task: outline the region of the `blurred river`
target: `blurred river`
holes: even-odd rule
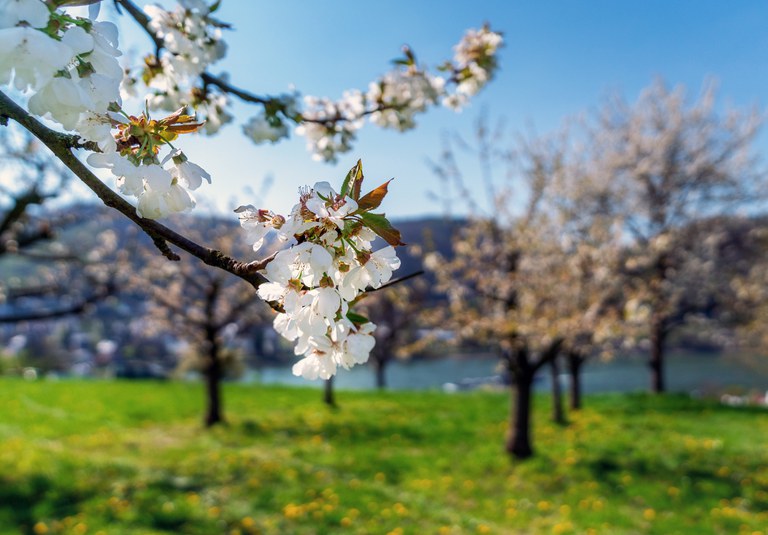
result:
[[[708,353],[704,354],[675,352],[670,352],[666,365],[668,390],[680,392],[717,392],[726,388],[756,389],[765,392],[768,388],[768,356],[761,357],[764,363],[759,370],[746,365],[743,359]],[[459,383],[463,380],[488,377],[498,374],[498,360],[491,355],[484,354],[423,361],[392,361],[386,370],[387,388],[412,390],[441,389],[445,383]],[[647,390],[650,381],[647,367],[642,357],[615,358],[610,362],[591,361],[584,365],[583,386],[585,393],[610,392],[623,392]],[[307,386],[308,382],[291,374],[290,366],[265,367],[258,371],[249,372],[244,378],[245,382]],[[350,370],[339,370],[335,383],[336,388],[364,390],[375,388],[373,367],[368,366],[358,366]],[[543,369],[537,385],[538,390],[549,390],[549,369]],[[320,387],[323,381],[309,383]]]

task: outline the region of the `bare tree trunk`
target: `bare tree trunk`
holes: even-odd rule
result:
[[[556,357],[550,360],[550,369],[552,393],[552,400],[553,406],[552,418],[554,422],[561,425],[565,425],[566,421],[563,403],[562,386],[561,388],[560,378],[559,359]]]
[[[209,340],[208,363],[204,372],[206,388],[206,410],[204,422],[206,427],[211,427],[224,421],[220,387],[222,374],[222,370],[218,344]]]
[[[583,356],[576,351],[568,351],[567,356],[568,367],[570,382],[570,410],[579,410],[582,406],[581,367],[585,360]]]
[[[667,331],[666,317],[662,311],[665,302],[664,287],[663,283],[667,278],[667,271],[669,267],[669,255],[661,253],[655,265],[656,276],[652,283],[652,290],[653,300],[650,330],[650,352],[649,365],[651,377],[651,392],[656,393],[662,393],[666,390],[664,371],[664,347]]]
[[[224,421],[220,385],[223,373],[221,357],[221,349],[218,338],[218,328],[215,321],[215,304],[219,294],[220,286],[219,281],[212,281],[206,292],[205,312],[206,316],[205,337],[207,349],[207,362],[204,372],[206,387],[206,411],[204,421],[206,427],[211,427]]]
[[[507,452],[517,459],[525,459],[533,455],[530,418],[532,409],[532,393],[533,377],[527,374],[522,373],[515,375],[512,387],[512,400],[510,430],[506,446]]]
[[[386,389],[386,375],[385,377],[386,360],[379,358],[375,358],[374,361],[375,374],[376,384],[377,389],[382,390]]]
[[[509,363],[509,370],[512,381],[510,420],[508,437],[506,443],[506,451],[513,457],[517,459],[526,459],[533,455],[531,436],[532,386],[533,388],[534,371],[530,366],[528,360],[528,353],[526,349],[515,350],[514,361]]]
[[[333,387],[333,382],[334,378],[332,377],[324,381],[324,392],[323,399],[324,403],[333,408],[337,407],[335,400],[335,395]]]
[[[655,312],[652,320],[651,331],[651,353],[649,363],[651,378],[651,391],[655,393],[663,393],[666,389],[664,371],[664,346],[666,335],[666,331],[663,317]]]

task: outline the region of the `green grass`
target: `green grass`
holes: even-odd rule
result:
[[[202,389],[199,385],[171,383],[88,382],[30,383],[3,378],[0,391],[0,533],[135,534],[335,534],[594,533],[721,534],[768,533],[768,412],[729,408],[676,396],[661,397],[612,395],[586,398],[586,408],[564,429],[548,422],[548,398],[536,398],[535,433],[538,457],[522,463],[510,463],[502,448],[509,402],[505,393],[339,393],[340,410],[326,410],[318,390],[227,385],[224,400],[230,425],[207,432],[201,426]]]

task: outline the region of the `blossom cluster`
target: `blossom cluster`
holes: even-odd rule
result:
[[[265,106],[264,110],[249,119],[243,126],[243,133],[256,144],[267,142],[275,143],[290,136],[288,121],[298,121],[300,116],[296,94],[283,94],[270,99]]]
[[[465,105],[471,96],[475,95],[492,77],[498,67],[496,54],[503,41],[501,34],[491,31],[487,26],[477,30],[469,30],[455,47],[454,65],[445,67],[452,69],[456,88],[454,94],[445,96],[443,104],[454,109],[458,109]]]
[[[115,142],[111,135],[112,121],[111,106],[120,106],[119,88],[123,72],[117,59],[121,54],[118,48],[118,33],[115,24],[68,16],[65,12],[50,9],[42,0],[6,0],[0,3],[0,85],[12,84],[15,89],[30,96],[28,106],[30,112],[58,123],[68,130],[75,130],[85,139],[96,142],[104,150],[114,150]]]
[[[268,232],[275,229],[279,239],[290,242],[292,246],[278,252],[262,273],[268,281],[259,286],[258,295],[280,311],[274,319],[274,327],[284,338],[295,343],[295,354],[304,357],[293,366],[293,374],[309,379],[327,379],[334,375],[338,367],[347,368],[366,362],[375,343],[373,333],[376,325],[351,311],[351,306],[370,288],[378,288],[391,279],[392,272],[401,265],[393,246],[400,244],[399,235],[382,216],[369,211],[378,206],[386,193],[386,184],[360,198],[361,168],[359,164],[349,175],[340,194],[333,190],[329,183],[321,182],[301,191],[300,199],[287,217],[249,206],[238,207],[241,225],[248,233],[256,249],[261,247]],[[375,252],[372,244],[378,234],[390,243]]]
[[[305,137],[307,141],[307,147],[313,154],[313,159],[327,161],[335,161],[337,154],[349,151],[356,136],[356,131],[362,127],[364,123],[363,119],[366,108],[364,96],[360,91],[346,91],[340,101],[334,101],[330,99],[311,96],[305,96],[303,100],[306,108],[302,113],[304,122],[295,129],[296,133]]]
[[[496,54],[502,43],[502,35],[486,27],[468,31],[454,48],[454,58],[438,68],[443,74],[434,74],[419,66],[411,50],[405,47],[405,57],[396,61],[397,67],[370,83],[367,91],[346,91],[339,100],[308,95],[304,97],[302,110],[296,93],[257,99],[264,107],[261,111],[246,121],[242,128],[244,134],[255,143],[276,142],[290,136],[290,124],[296,123],[295,133],[306,138],[308,147],[316,160],[335,161],[338,154],[349,151],[358,131],[365,123],[366,117],[379,126],[403,131],[415,127],[415,116],[435,105],[443,105],[458,111],[492,78],[497,68]],[[149,102],[152,109],[172,110],[182,106],[192,106],[205,120],[204,132],[211,134],[233,119],[227,108],[229,104],[228,90],[209,78],[200,83],[200,78],[208,67],[223,57],[225,50],[220,32],[229,26],[211,17],[220,3],[209,5],[204,0],[180,0],[180,5],[172,12],[154,4],[144,9],[149,19],[148,29],[164,47],[159,57],[148,55],[140,71],[126,78],[124,89],[133,92],[142,81],[152,94]],[[227,75],[217,77],[227,83]]]
[[[109,169],[117,179],[117,185],[121,193],[136,196],[138,200],[137,212],[143,217],[158,218],[168,214],[187,210],[195,207],[195,200],[190,191],[198,188],[204,179],[210,183],[212,178],[204,169],[188,160],[182,151],[171,144],[179,135],[198,131],[202,126],[194,116],[186,115],[182,108],[169,116],[159,120],[150,119],[147,111],[139,116],[127,116],[124,122],[116,124],[118,132],[114,135],[117,143],[117,152],[92,153],[87,160],[91,166]],[[159,156],[160,148],[168,145],[172,150],[161,161]],[[162,166],[171,161],[169,170]]]
[[[109,168],[116,177],[119,191],[138,198],[137,211],[141,216],[155,218],[194,207],[195,202],[189,190],[195,190],[204,179],[210,182],[210,175],[175,148],[161,161],[159,154],[160,147],[171,143],[179,134],[197,130],[203,125],[179,111],[160,121],[152,121],[148,115],[130,116],[123,111],[120,90],[124,72],[117,58],[123,54],[119,51],[117,26],[109,22],[97,22],[89,18],[75,17],[60,9],[54,9],[41,0],[2,0],[0,4],[0,83],[13,85],[16,90],[29,96],[28,108],[31,113],[55,122],[67,130],[75,131],[82,140],[96,143],[101,151],[90,155],[87,160],[91,166]],[[171,161],[170,169],[162,166]]]
[[[215,19],[213,15],[220,3],[216,2],[210,5],[202,0],[179,0],[179,4],[171,12],[158,5],[148,5],[143,9],[148,19],[148,29],[162,45],[158,55],[149,55],[144,58],[144,65],[139,69],[129,72],[123,83],[123,90],[127,95],[136,96],[141,81],[149,94],[148,102],[151,109],[170,111],[186,106],[192,106],[205,121],[204,132],[214,135],[223,125],[232,121],[233,117],[227,110],[229,100],[226,94],[213,92],[199,82],[199,78],[208,67],[226,55],[226,45],[222,38],[222,30],[228,28],[227,24]]]
[[[211,176],[198,165],[189,161],[182,151],[176,149],[168,154],[161,163],[153,162],[136,165],[116,152],[90,154],[87,160],[90,166],[109,169],[116,177],[118,189],[124,194],[138,197],[137,213],[143,217],[156,219],[171,213],[181,212],[193,208],[196,202],[190,191],[198,188],[204,179],[210,184]],[[171,165],[168,168],[164,167],[169,161]]]
[[[334,161],[337,154],[350,150],[356,131],[363,126],[365,117],[369,116],[370,121],[382,127],[404,131],[416,127],[415,117],[433,105],[440,104],[458,111],[467,104],[468,100],[492,79],[498,67],[496,55],[503,42],[502,35],[485,26],[479,29],[470,29],[454,48],[454,58],[439,68],[446,76],[430,73],[418,64],[410,48],[404,48],[405,57],[396,61],[397,67],[370,84],[367,92],[347,91],[339,101],[311,96],[304,97],[305,110],[301,112],[302,123],[296,130],[298,134],[306,136],[308,148],[318,160]]]

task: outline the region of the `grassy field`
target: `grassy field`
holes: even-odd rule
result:
[[[587,397],[585,409],[565,428],[548,423],[548,399],[536,398],[535,434],[538,457],[524,463],[511,463],[502,450],[509,399],[504,393],[339,393],[340,410],[325,409],[318,390],[229,385],[224,392],[229,425],[209,432],[200,427],[202,393],[200,385],[114,382],[29,383],[2,378],[0,394],[0,533],[135,534],[366,534],[563,533],[768,534],[768,411],[722,407],[681,397],[611,396]]]

